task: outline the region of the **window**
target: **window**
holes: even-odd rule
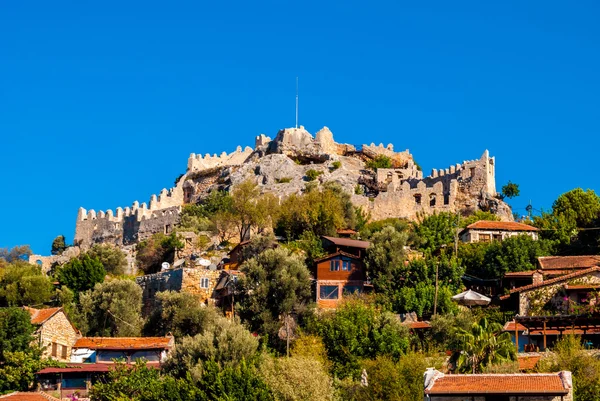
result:
[[[431,194],[430,196],[430,200],[429,205],[430,207],[434,207],[436,204],[436,196],[435,194]]]
[[[334,259],[330,260],[330,271],[339,271],[339,264],[340,260],[336,258],[337,259]]]
[[[345,257],[342,261],[342,270],[345,271],[350,271],[351,269],[351,263],[350,259],[346,258]]]
[[[53,357],[57,357],[58,355],[58,350],[57,352],[58,344],[55,342],[52,343],[52,347],[51,356]]]
[[[493,240],[496,241],[502,241],[502,235],[500,234],[494,234],[493,236]]]
[[[86,389],[86,383],[87,385],[86,377],[78,375],[78,376],[66,378],[63,378],[61,382],[61,387],[65,389]]]
[[[170,224],[166,224],[168,225],[165,225],[164,229],[164,233],[166,234],[170,234],[172,230],[172,226]]]
[[[97,352],[97,361],[100,362],[111,362],[114,360],[119,360],[123,359],[123,360],[127,361],[127,356],[125,352],[119,351],[103,351],[105,350]]]
[[[415,203],[419,205],[421,204],[421,194],[416,194],[414,195]]]
[[[359,294],[363,291],[360,290],[362,290],[360,286],[353,286],[347,285],[343,287],[343,294],[346,295],[355,294]]]
[[[489,234],[479,234],[479,241],[482,242],[491,242],[491,235]]]
[[[320,286],[320,289],[319,298],[325,300],[334,300],[339,298],[339,287],[337,286]]]
[[[67,352],[68,350],[66,345],[62,345],[61,356],[62,359],[67,359]]]
[[[160,362],[160,351],[154,351],[151,350],[147,351],[137,351],[131,354],[130,358],[131,362],[133,362],[139,359],[144,359],[149,362]]]
[[[202,277],[200,280],[200,287],[206,289],[209,287],[209,278],[205,277]]]
[[[448,205],[449,203],[449,194],[447,193],[445,194],[444,195],[444,205]]]

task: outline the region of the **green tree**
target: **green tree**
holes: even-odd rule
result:
[[[176,379],[167,375],[160,375],[160,370],[152,367],[147,367],[145,363],[138,360],[135,365],[131,366],[126,365],[122,362],[117,363],[114,369],[110,370],[105,379],[94,384],[90,392],[91,401],[114,401],[118,400],[147,401],[186,401],[205,400],[203,392],[184,379]]]
[[[54,294],[54,288],[50,279],[42,273],[39,267],[19,260],[17,260],[0,269],[0,306],[13,306],[34,305],[38,306],[43,304],[49,302]]]
[[[219,313],[216,308],[204,306],[197,297],[191,294],[180,292],[165,291],[156,294],[159,303],[150,316],[147,322],[144,330],[146,335],[155,336],[162,336],[172,333],[177,339],[186,336],[193,336],[203,332],[206,328],[215,324],[219,317]]]
[[[5,360],[4,353],[9,352],[16,352],[28,350],[34,338],[33,335],[35,329],[31,323],[31,318],[29,312],[23,309],[15,307],[0,308],[0,366]]]
[[[392,160],[388,157],[384,155],[378,155],[373,159],[366,162],[366,167],[375,171],[380,168],[386,169],[387,168],[392,168]]]
[[[117,275],[124,275],[127,268],[127,261],[125,253],[115,246],[108,244],[94,244],[87,253],[92,259],[97,258],[100,262],[108,274]]]
[[[208,361],[204,366],[202,378],[196,384],[197,387],[204,390],[206,396],[205,400],[258,401],[270,401],[274,400],[273,395],[268,387],[260,377],[254,364],[243,361],[238,365],[221,368],[216,362]]]
[[[3,361],[0,365],[0,394],[16,391],[26,391],[32,389],[38,371],[49,366],[58,366],[58,362],[45,358],[41,358],[41,350],[35,346],[32,346],[23,351],[8,352],[10,351],[3,352]]]
[[[157,273],[161,268],[161,264],[164,262],[173,261],[177,249],[181,249],[184,247],[184,243],[179,239],[176,233],[172,233],[168,235],[157,233],[145,240],[139,242],[137,246],[137,252],[136,259],[138,267],[141,270],[146,274]]]
[[[200,380],[208,361],[216,363],[222,368],[235,366],[245,360],[249,360],[255,356],[258,346],[258,340],[242,325],[237,321],[232,321],[221,316],[212,324],[208,325],[198,334],[192,337],[183,337],[164,365],[164,371],[180,378],[186,377],[189,372],[195,380]]]
[[[498,221],[501,219],[497,215],[491,212],[487,211],[481,211],[479,210],[474,213],[470,215],[465,218],[461,218],[459,222],[461,228],[465,228],[469,225],[481,220],[490,221]]]
[[[94,336],[116,336],[120,337],[139,336],[143,325],[143,320],[141,315],[142,301],[142,289],[134,282],[130,280],[113,279],[102,283],[97,283],[93,289],[80,294],[81,311],[87,324],[87,335]]]
[[[8,263],[27,260],[32,253],[29,245],[23,245],[21,246],[16,246],[10,249],[6,248],[0,248],[0,260],[3,260]]]
[[[260,194],[260,190],[256,184],[249,180],[247,180],[237,185],[232,191],[231,194],[232,199],[231,203],[230,216],[237,229],[240,242],[249,237],[251,229],[263,230],[276,219],[278,208],[278,199],[272,194]]]
[[[106,275],[106,271],[97,257],[92,258],[89,254],[84,254],[79,257],[72,259],[64,265],[58,268],[56,275],[58,282],[62,285],[66,286],[77,293],[93,288],[95,284],[103,282]]]
[[[458,215],[448,212],[441,212],[426,216],[419,216],[419,222],[414,229],[420,240],[419,248],[424,251],[429,252],[434,252],[438,250],[443,246],[449,246],[454,243],[456,231],[458,227]]]
[[[478,323],[474,323],[468,331],[464,330],[460,331],[461,339],[462,337],[460,354],[457,359],[457,367],[459,371],[471,373],[481,373],[482,369],[489,365],[500,364],[507,361],[516,359],[515,350],[509,333],[503,331],[502,326],[497,323],[490,323],[486,318],[482,318]]]
[[[272,341],[281,326],[280,319],[289,316],[293,313],[302,313],[311,299],[310,273],[300,256],[291,254],[289,250],[284,248],[268,249],[256,257],[247,261],[242,265],[241,270],[244,274],[239,283],[241,295],[240,306],[240,315],[250,324],[251,328],[270,335]]]
[[[503,186],[501,191],[503,196],[511,199],[515,197],[518,197],[520,193],[519,186],[518,184],[513,183],[510,181],[505,185]]]
[[[311,231],[306,231],[301,234],[297,240],[289,242],[285,246],[293,252],[297,251],[301,251],[305,256],[305,261],[307,266],[311,266],[314,264],[314,260],[319,258],[325,256],[325,251],[324,251],[321,238],[319,237]]]
[[[67,247],[64,235],[59,235],[53,240],[51,250],[51,254],[54,255],[60,255],[66,248]]]

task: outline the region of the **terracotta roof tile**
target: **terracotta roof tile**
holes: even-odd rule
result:
[[[29,307],[23,307],[30,313],[31,319],[31,323],[35,325],[41,325],[55,314],[63,309],[59,307],[57,308],[37,309]]]
[[[584,330],[580,329],[573,329],[569,326],[565,326],[564,330],[550,329],[546,329],[546,335],[560,335],[565,333],[580,335],[584,334]],[[507,332],[514,333],[515,331],[515,324],[514,320],[508,322],[503,326],[503,330]],[[585,334],[595,334],[600,333],[600,328],[589,328],[585,330]],[[539,330],[529,330],[529,335],[532,336],[543,335],[543,330]],[[520,323],[518,323],[518,331],[521,332],[525,331],[528,329]]]
[[[519,356],[518,359],[519,370],[533,370],[541,358],[541,356],[537,355],[535,356]]]
[[[504,331],[514,332],[515,330],[515,321],[513,320],[514,321],[509,321],[506,323],[505,324],[503,328]],[[519,331],[523,331],[527,330],[527,328],[519,323],[518,326],[517,325]]]
[[[530,270],[532,271],[511,272],[505,273],[504,277],[512,277],[531,276],[538,271],[535,270]]]
[[[364,249],[368,248],[371,244],[370,242],[366,241],[357,240],[346,238],[342,238],[326,236],[321,237],[324,238],[339,246],[344,246]]]
[[[535,227],[526,224],[515,222],[491,221],[484,220],[480,220],[467,226],[468,229],[478,229],[493,230],[516,231],[539,231],[539,229]]]
[[[426,394],[449,395],[468,394],[472,395],[481,394],[528,394],[532,395],[537,394],[554,394],[559,395],[568,393],[559,374],[492,374],[460,375],[444,375],[436,379],[425,391]]]
[[[588,268],[600,265],[600,256],[596,255],[583,255],[581,256],[553,256],[539,257],[538,261],[542,269],[557,269],[580,268]]]
[[[61,401],[58,399],[50,396],[39,392],[16,392],[0,396],[0,400],[7,401],[55,401],[53,400]]]
[[[423,321],[418,321],[414,322],[402,322],[411,329],[426,329],[431,328],[431,326],[429,322]]]
[[[562,276],[540,282],[540,283],[528,285],[520,287],[510,290],[510,294],[511,293],[521,292],[554,284],[569,280],[576,277],[588,275],[588,274],[600,271],[600,267],[594,267],[587,269],[578,271],[570,274],[562,275]]]
[[[84,337],[78,339],[73,347],[77,348],[125,350],[130,349],[167,349],[173,346],[173,337]]]

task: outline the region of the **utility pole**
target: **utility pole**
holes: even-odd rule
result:
[[[455,229],[455,234],[454,249],[454,253],[455,257],[457,257],[458,251],[458,240],[460,224],[460,211],[457,211],[457,225]]]
[[[437,313],[437,309],[438,291],[438,287],[439,267],[439,261],[436,261],[436,266],[435,285],[435,289],[434,304],[434,308],[433,315],[435,316]]]

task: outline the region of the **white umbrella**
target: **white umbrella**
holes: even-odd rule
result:
[[[466,291],[452,297],[452,299],[456,301],[460,304],[467,306],[480,305],[487,305],[491,302],[490,298],[478,293],[471,290]]]

